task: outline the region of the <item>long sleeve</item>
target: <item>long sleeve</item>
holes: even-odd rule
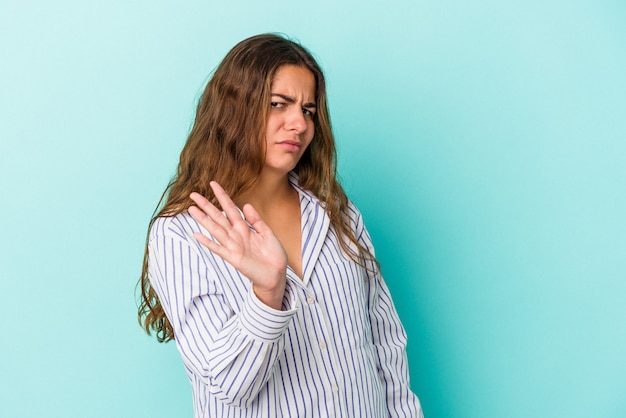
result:
[[[149,239],[149,279],[173,327],[177,345],[187,369],[208,386],[211,394],[227,405],[245,407],[252,403],[271,375],[279,355],[284,349],[284,334],[296,311],[294,307],[297,300],[287,289],[282,311],[275,310],[265,305],[257,299],[247,278],[243,277],[232,267],[202,247],[193,237],[193,232],[200,228],[190,216],[179,216],[175,218],[159,218],[154,222]]]
[[[368,297],[369,314],[378,372],[381,381],[385,392],[390,417],[424,417],[418,397],[410,389],[408,366],[406,351],[407,337],[392,300],[389,290],[376,265],[373,261],[367,261],[366,266],[366,289]],[[371,239],[363,223],[361,216],[357,211],[356,222],[356,228],[358,241],[374,255],[374,250]]]

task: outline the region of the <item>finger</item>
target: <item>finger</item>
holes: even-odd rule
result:
[[[189,214],[209,232],[219,243],[223,244],[227,242],[229,238],[228,232],[220,225],[208,216],[202,210],[195,206],[190,206],[188,209]],[[220,211],[219,217],[223,218]],[[228,227],[230,228],[230,224]]]
[[[243,208],[243,212],[245,217],[247,221],[254,229],[258,233],[264,235],[273,235],[273,231],[267,226],[258,213],[251,204],[246,204]]]
[[[228,257],[229,253],[230,253],[228,249],[217,242],[212,240],[208,237],[199,232],[194,232],[194,236],[199,242],[210,250],[218,255],[223,258]]]
[[[220,185],[215,181],[211,181],[210,185],[214,192],[214,193],[231,224],[235,226],[235,223],[243,223],[244,221],[239,210],[232,200]]]
[[[221,211],[214,205],[210,201],[200,194],[196,192],[191,192],[190,197],[197,205],[208,217],[221,226],[225,228],[230,227],[230,223]],[[200,219],[195,219],[198,220],[200,223]]]

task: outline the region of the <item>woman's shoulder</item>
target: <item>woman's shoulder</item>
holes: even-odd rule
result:
[[[301,197],[304,197],[314,203],[324,208],[324,202],[320,201],[318,197],[311,191],[302,187],[299,183],[299,179],[298,174],[293,171],[289,173],[289,180],[293,187],[297,190]],[[349,219],[355,223],[361,222],[361,214],[359,210],[355,204],[347,197],[347,204],[342,211]]]
[[[355,232],[359,232],[364,227],[363,222],[363,218],[361,213],[357,206],[349,199],[345,211],[346,215],[350,224]]]
[[[175,237],[184,240],[190,240],[195,232],[202,232],[201,227],[198,222],[194,220],[188,212],[185,211],[178,214],[170,216],[160,216],[154,219],[151,225],[149,235],[150,239],[160,236]]]

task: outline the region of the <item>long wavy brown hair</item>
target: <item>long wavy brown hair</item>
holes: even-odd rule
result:
[[[344,251],[362,265],[366,259],[375,261],[374,257],[359,243],[347,221],[348,200],[336,177],[336,152],[327,103],[325,79],[320,67],[310,53],[298,43],[279,35],[263,34],[246,39],[235,46],[218,66],[199,100],[194,124],[180,156],[177,172],[165,190],[150,221],[149,229],[158,217],[171,217],[186,211],[191,204],[190,193],[196,191],[217,204],[208,182],[215,180],[235,199],[253,187],[265,163],[265,134],[271,99],[270,90],[275,73],[283,65],[295,65],[305,67],[313,73],[316,83],[316,100],[317,110],[314,115],[314,138],[295,168],[299,178],[299,185],[312,193],[321,201],[328,213],[332,225],[337,232],[357,247],[357,253],[344,240],[340,240]],[[174,339],[173,329],[156,294],[150,284],[148,272],[148,243],[146,238],[142,272],[138,285],[141,291],[138,310],[139,323],[149,335],[154,331],[159,342],[165,342]]]

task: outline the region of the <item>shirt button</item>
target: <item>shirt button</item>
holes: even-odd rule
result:
[[[332,388],[332,392],[337,393],[339,391],[339,387],[337,385],[333,385]]]
[[[311,296],[308,296],[307,298],[307,302],[311,305],[313,305],[315,303],[315,299]]]
[[[326,348],[326,344],[324,340],[320,340],[319,342],[319,346],[321,349],[325,349]]]

